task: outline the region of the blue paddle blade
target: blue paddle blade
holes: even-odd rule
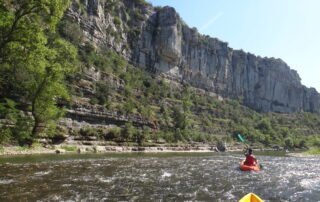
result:
[[[238,139],[242,142],[246,142],[245,141],[240,134],[237,134]]]

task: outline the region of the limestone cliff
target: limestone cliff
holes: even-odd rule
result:
[[[262,58],[243,51],[230,48],[228,44],[217,39],[199,34],[195,28],[189,28],[178,15],[173,7],[155,7],[141,0],[74,0],[66,13],[66,17],[79,24],[83,30],[87,39],[93,42],[98,46],[106,46],[112,49],[137,67],[147,67],[151,72],[163,75],[169,79],[180,82],[186,82],[197,88],[212,92],[224,97],[240,100],[244,104],[258,111],[267,112],[278,112],[287,113],[307,111],[314,112],[319,112],[320,106],[320,95],[315,89],[306,87],[301,84],[299,75],[280,59],[268,58]]]

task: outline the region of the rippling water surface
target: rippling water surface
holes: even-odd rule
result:
[[[214,154],[210,153],[184,154],[174,154],[118,154],[90,155],[46,155],[4,158],[0,157],[0,201],[115,201],[236,201],[249,192],[254,192],[266,201],[320,201],[320,158],[302,158],[278,156],[257,156],[265,169],[259,172],[243,172],[238,169],[238,165],[243,157],[238,154]]]

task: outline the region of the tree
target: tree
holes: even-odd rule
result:
[[[126,123],[124,128],[122,128],[121,133],[121,135],[122,141],[130,141],[128,140],[132,139],[133,133],[134,135],[135,130],[131,122],[127,122],[129,123]]]
[[[151,129],[149,127],[145,126],[143,127],[143,131],[135,130],[133,135],[136,142],[140,145],[142,145],[142,143],[143,143],[145,139],[149,138],[151,131]]]
[[[186,113],[182,111],[179,107],[174,107],[173,110],[173,115],[174,125],[176,129],[178,128],[182,130],[186,129],[189,125],[189,119],[187,117]]]
[[[66,39],[76,46],[82,43],[83,42],[83,38],[84,36],[82,31],[80,27],[80,25],[71,22],[67,20],[63,20],[59,23],[58,28],[59,26],[59,32],[62,36],[62,37]]]
[[[257,128],[258,129],[264,133],[265,134],[269,134],[269,133],[271,129],[271,125],[270,121],[266,119],[263,119],[258,123]]]
[[[61,116],[62,112],[56,105],[58,99],[68,97],[67,91],[63,82],[65,75],[72,70],[74,61],[76,57],[76,52],[75,48],[65,41],[59,38],[55,33],[55,28],[58,21],[59,21],[68,5],[69,1],[65,0],[8,0],[0,2],[0,86],[1,96],[12,98],[21,106],[27,105],[30,108],[34,121],[32,132],[32,136],[36,137],[39,132],[40,125],[44,125],[50,120],[55,119]]]
[[[289,137],[290,138],[286,138],[285,141],[285,145],[287,148],[291,148],[295,145],[294,144],[293,140]]]

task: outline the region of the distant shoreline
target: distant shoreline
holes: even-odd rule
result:
[[[221,152],[214,145],[192,146],[191,145],[171,146],[111,146],[103,146],[89,145],[91,146],[83,145],[59,145],[52,148],[39,147],[33,148],[28,148],[16,146],[9,146],[0,148],[0,156],[22,155],[43,154],[48,154],[79,153],[116,153],[145,152],[149,153],[172,152]],[[242,151],[242,148],[238,147],[230,147],[229,151]]]
[[[293,157],[320,157],[320,154],[313,154],[299,153],[289,153],[288,156]]]
[[[137,152],[156,153],[175,152],[198,153],[202,152],[205,153],[210,152],[217,153],[221,152],[213,145],[191,146],[192,145],[170,146],[165,145],[161,146],[111,146],[81,145],[58,145],[51,148],[40,147],[28,148],[16,146],[9,146],[0,148],[0,156],[26,155],[43,154],[74,154],[78,153],[82,154],[91,153],[124,153]],[[293,153],[287,153],[288,156],[293,157],[320,157],[320,154]],[[229,146],[227,152],[240,152],[244,149],[240,146]],[[266,148],[262,149],[255,148],[256,151],[274,151],[270,148]]]

